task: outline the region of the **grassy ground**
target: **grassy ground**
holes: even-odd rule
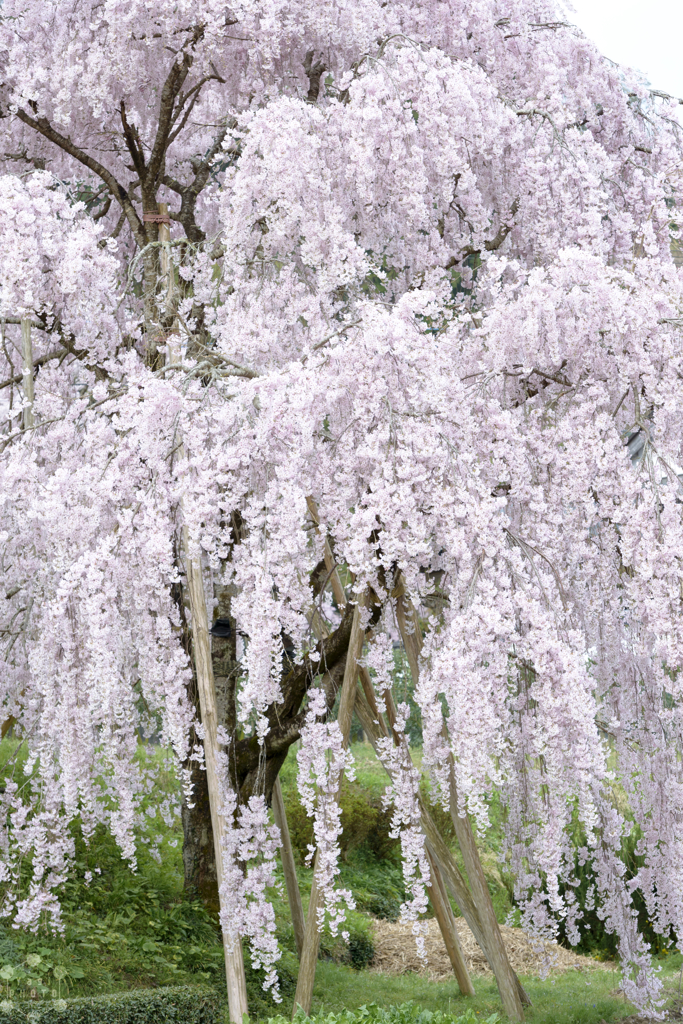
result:
[[[143,844],[136,874],[121,859],[112,840],[102,831],[88,847],[79,840],[76,868],[62,895],[66,928],[63,935],[30,935],[0,924],[0,982],[3,994],[22,998],[34,991],[39,995],[81,995],[179,983],[207,983],[224,992],[223,952],[216,924],[198,901],[183,891],[180,822],[169,825],[151,817],[147,844]],[[501,1008],[493,980],[475,978],[476,998],[463,999],[454,982],[434,983],[412,974],[396,977],[355,970],[341,962],[349,957],[345,946],[327,934],[321,944],[324,959],[319,963],[314,996],[314,1012],[337,1011],[372,1003],[389,1006],[411,1001],[428,1010],[463,1013],[469,1006],[482,1021]],[[369,746],[354,745],[360,788],[375,801],[370,810],[348,790],[346,808],[356,832],[370,829],[364,842],[346,849],[341,881],[353,889],[360,911],[350,915],[349,928],[352,934],[369,934],[369,913],[391,915],[403,898],[400,866],[385,834],[380,799],[386,780]],[[617,991],[618,977],[611,973],[563,975],[551,980],[522,979],[534,1003],[528,1014],[529,1024],[596,1024],[618,1020],[632,1012]],[[278,936],[284,951],[281,970],[283,1002],[279,1008],[260,993],[260,978],[249,970],[250,1004],[256,1019],[291,1012],[297,965],[285,894],[275,896]],[[509,894],[499,875],[493,849],[483,855],[498,916],[502,921],[510,910]],[[290,757],[282,774],[284,797],[291,802],[295,797],[295,762]],[[682,959],[676,955],[663,964],[668,987],[674,991]],[[155,796],[173,795],[176,782],[163,770]],[[300,883],[305,903],[310,889],[310,871],[300,865]],[[141,750],[141,755],[161,762],[162,752]],[[161,864],[150,853],[158,836]],[[15,978],[2,978],[4,969],[14,968]],[[8,749],[6,740],[0,747],[0,765]]]
[[[428,981],[416,975],[393,977],[365,972],[361,975],[348,968],[321,962],[318,971],[314,996],[314,1011],[336,1011],[343,1008],[353,1009],[365,1003],[375,1002],[384,1006],[393,1005],[412,1000],[426,1009],[461,1014],[470,1006],[483,1020],[495,1012],[503,1015],[494,979],[474,978],[476,994],[474,998],[461,997],[456,982],[438,983]],[[527,1012],[528,1024],[597,1024],[601,1021],[615,1021],[633,1011],[620,996],[614,994],[617,982],[613,974],[595,972],[589,976],[563,975],[553,980],[521,979],[534,1004]]]

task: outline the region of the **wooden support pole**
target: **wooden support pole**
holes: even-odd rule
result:
[[[494,972],[506,1014],[513,1020],[524,1020],[523,1008],[497,920],[468,814],[460,816],[454,778],[453,766],[451,764],[450,783],[450,812],[475,904],[479,912],[482,928],[485,933],[491,965]]]
[[[203,743],[214,845],[216,871],[219,894],[224,873],[223,859],[224,837],[227,825],[221,811],[221,789],[218,765],[218,712],[210,642],[208,615],[200,562],[190,555],[188,531],[184,526],[183,533],[188,598],[190,606],[194,661],[204,739]],[[230,1022],[241,1024],[248,1013],[248,1004],[241,938],[238,934],[230,939],[224,932],[223,941]],[[161,240],[170,242],[169,225],[161,224]],[[169,275],[169,290],[171,289],[170,246],[167,253],[167,271]],[[174,361],[177,353],[169,346],[168,362]],[[161,205],[162,214],[167,212],[167,207]]]
[[[482,928],[478,912],[466,883],[451,852],[442,837],[423,799],[419,797],[422,829],[426,837],[428,849],[435,859],[442,872],[443,879],[451,893],[482,951],[491,965],[486,937]],[[376,751],[378,740],[389,735],[382,717],[377,708],[369,679],[365,682],[361,668],[361,683],[365,692],[357,694],[355,710]],[[527,1006],[532,1003],[515,974],[515,981],[521,1002]],[[370,689],[370,699],[366,687],[366,682]]]
[[[432,885],[427,887],[437,921],[462,994],[474,996],[475,992],[461,949],[454,917],[443,884],[437,860],[427,847],[427,851],[432,877]],[[356,711],[370,741],[375,745],[377,740],[383,735],[388,735],[381,715],[377,706],[371,679],[366,667],[362,666],[359,672],[363,695],[358,695],[356,703]],[[389,694],[385,698],[391,720],[395,720],[393,701]],[[420,797],[421,816],[424,817],[424,806]],[[394,742],[400,739],[394,732]],[[466,887],[463,879],[462,887],[466,892]]]
[[[204,738],[204,750],[215,851],[216,869],[219,893],[224,873],[223,866],[224,838],[226,823],[221,813],[221,792],[217,758],[218,746],[217,736],[218,716],[212,665],[208,618],[200,563],[189,554],[187,529],[184,528],[187,585],[192,618],[191,622],[196,675]],[[240,936],[234,936],[232,942],[224,933],[223,938],[230,1020],[235,1024],[241,1024],[248,1009],[245,974]]]
[[[31,329],[31,320],[25,317],[21,322],[23,377],[23,389],[25,402],[22,420],[22,427],[26,429],[34,426],[34,372]]]
[[[320,942],[320,935],[318,923],[318,911],[320,904],[320,893],[317,883],[317,857],[305,927],[304,940],[294,1002],[293,1017],[300,1007],[306,1015],[310,1014],[317,959]],[[365,637],[365,633],[361,623],[361,613],[364,603],[363,597],[355,607],[341,691],[338,715],[338,723],[343,739],[344,747],[348,746],[353,711],[357,687],[358,661],[361,656]],[[336,799],[340,796],[337,790]]]
[[[460,908],[496,977],[504,1009],[508,1016],[516,1020],[523,1020],[523,1005],[530,1005],[530,1000],[509,963],[468,819],[467,823],[472,841],[466,843],[468,854],[466,861],[477,878],[474,900],[451,854],[435,826],[421,798],[422,826],[428,841],[428,847],[437,867],[441,864],[446,879]],[[422,640],[417,613],[403,592],[396,602],[397,619],[414,683],[419,681],[419,657],[422,645]],[[374,691],[367,669],[361,667],[359,674],[363,692],[356,704],[356,709],[364,729],[375,749],[378,739],[389,734],[375,701]],[[336,575],[337,586],[343,594],[329,542],[325,541],[325,561],[333,583]],[[387,694],[386,701],[390,727],[396,743],[401,741],[394,731],[395,711],[391,694]],[[443,920],[448,932],[448,942],[444,934],[445,947],[460,945],[454,923],[455,939],[453,943],[447,915]],[[315,525],[319,525],[318,509],[313,499],[308,498],[308,506]],[[467,981],[463,980],[465,987],[473,986],[463,960],[462,962]],[[479,914],[478,903],[484,903],[483,917]]]
[[[336,564],[329,539],[326,536],[324,544],[324,558],[327,570],[330,576],[330,583],[334,598],[338,605],[342,611],[346,604],[346,595],[340,579]],[[308,509],[316,528],[319,529],[320,522],[317,505],[315,501],[312,497],[307,497],[307,503]]]
[[[451,763],[450,784],[450,810],[458,842],[460,846],[474,901],[477,908],[482,932],[485,936],[486,954],[496,979],[505,1013],[513,1020],[524,1020],[524,1012],[516,977],[510,965],[498,924],[468,816],[460,817],[453,768]],[[419,683],[419,655],[423,644],[416,611],[404,591],[396,599],[396,617],[410,666],[414,685]]]
[[[280,855],[283,869],[295,940],[298,955],[301,959],[304,941],[304,917],[291,840],[279,776],[277,776],[273,789],[272,804],[275,821],[280,831],[281,839]]]
[[[427,850],[431,875],[431,883],[427,887],[434,914],[439,926],[445,946],[457,980],[461,994],[468,996],[474,996],[475,992],[462,952],[453,913],[445,891],[438,866],[434,857]]]

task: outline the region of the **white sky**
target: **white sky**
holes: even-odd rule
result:
[[[652,87],[683,99],[683,0],[568,0],[575,12],[568,11],[568,20],[573,21],[594,41],[605,56],[617,62],[639,70],[647,76]]]

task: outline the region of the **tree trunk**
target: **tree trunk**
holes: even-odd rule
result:
[[[193,790],[192,796],[193,804],[192,808],[183,802],[181,813],[183,832],[183,850],[184,884],[186,889],[195,890],[210,913],[218,915],[219,903],[213,835],[207,780],[205,771],[193,763],[191,775]]]

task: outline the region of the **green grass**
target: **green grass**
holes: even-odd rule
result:
[[[365,972],[359,974],[350,968],[323,962],[318,965],[312,1010],[317,1014],[357,1008],[369,1002],[386,1007],[412,1001],[427,1010],[464,1014],[469,1006],[482,1020],[496,1012],[504,1019],[495,982],[491,979],[478,977],[474,979],[476,994],[474,998],[462,997],[455,982],[432,982],[413,974],[393,976]],[[615,1021],[633,1012],[633,1008],[615,993],[618,978],[613,973],[595,971],[588,974],[566,974],[542,981],[532,978],[522,978],[523,983],[533,1003],[526,1013],[527,1024],[597,1024],[601,1021]]]

